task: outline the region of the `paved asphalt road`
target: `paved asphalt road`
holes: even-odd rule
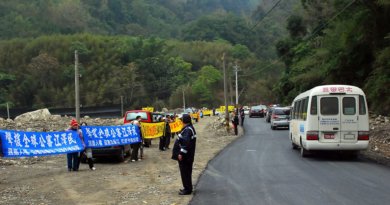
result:
[[[228,146],[214,159],[210,163],[197,184],[194,197],[190,204],[195,205],[280,205],[320,205],[325,204],[329,205],[390,204],[390,168],[360,159],[352,160],[343,159],[332,153],[324,153],[306,158],[301,158],[298,150],[293,150],[288,139],[288,130],[271,130],[269,123],[265,123],[264,118],[247,118],[245,120],[245,135]]]

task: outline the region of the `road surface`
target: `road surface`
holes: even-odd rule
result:
[[[231,144],[209,163],[208,167],[200,178],[196,188],[194,196],[190,204],[195,205],[212,204],[231,205],[269,205],[301,205],[344,204],[349,205],[386,204],[390,204],[390,168],[371,162],[358,159],[352,160],[344,159],[333,153],[324,153],[306,158],[301,157],[298,150],[292,150],[288,136],[288,130],[270,130],[270,124],[265,122],[263,118],[247,118],[245,120],[245,135]]]

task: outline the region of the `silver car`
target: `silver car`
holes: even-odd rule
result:
[[[276,129],[280,127],[284,127],[289,128],[290,118],[290,112],[291,108],[289,107],[275,107],[273,111],[271,117],[270,115],[271,121],[270,120],[271,125],[271,129],[273,130]]]

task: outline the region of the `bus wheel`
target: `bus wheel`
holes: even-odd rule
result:
[[[301,150],[300,151],[301,157],[305,158],[309,156],[309,151],[307,150],[302,146],[301,145]]]
[[[298,150],[298,146],[292,142],[292,149],[296,150],[297,148]]]

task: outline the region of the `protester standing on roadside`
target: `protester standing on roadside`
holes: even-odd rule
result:
[[[196,143],[196,133],[194,128],[192,124],[191,116],[185,113],[182,118],[184,126],[179,134],[177,139],[172,150],[172,159],[178,160],[182,183],[184,188],[179,190],[179,195],[187,195],[191,194],[193,190],[192,181],[192,172],[195,153]]]
[[[132,150],[131,158],[131,162],[140,161],[143,156],[143,154],[141,150],[141,155],[142,156],[138,157],[138,153],[143,141],[142,138],[141,126],[140,122],[141,120],[141,116],[137,116],[135,120],[132,121],[132,124],[138,126],[140,130],[140,134],[141,142],[135,143],[130,145]]]
[[[166,128],[165,132],[167,133],[166,136],[165,149],[171,149],[169,148],[170,142],[170,140],[173,134],[172,133],[170,127],[170,123],[173,122],[171,116],[167,115],[166,118]]]
[[[244,109],[242,105],[239,111],[241,120],[241,126],[245,126],[244,125],[245,114]]]
[[[78,171],[79,167],[79,152],[74,152],[72,153],[67,153],[67,161],[68,171]],[[67,131],[74,131],[78,132],[78,134],[82,142],[82,135],[80,131],[78,130],[79,128],[78,122],[74,119],[72,119],[70,123],[70,128],[67,129]]]
[[[80,159],[79,159],[81,162],[81,159],[84,155],[86,158],[86,160],[88,164],[90,169],[94,171],[95,170],[97,169],[94,166],[92,156],[92,149],[90,148],[85,148],[83,152],[80,153]],[[81,126],[87,126],[87,123],[82,121]],[[82,134],[82,138],[84,142],[85,143],[83,135]]]
[[[161,151],[165,151],[166,135],[166,123],[167,125],[166,120],[166,118],[164,117],[160,117],[159,120],[159,122],[164,122],[164,131],[163,136],[160,137],[159,146],[159,150]]]
[[[238,135],[238,127],[239,121],[238,114],[235,112],[233,112],[232,120],[233,128],[234,126],[234,131],[235,135]]]

